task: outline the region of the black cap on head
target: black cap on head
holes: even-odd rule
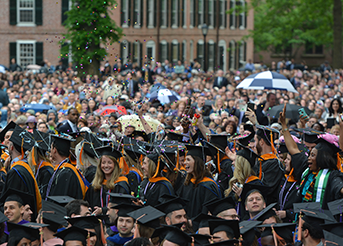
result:
[[[110,198],[109,202],[115,204],[132,204],[132,200],[136,198],[135,197],[131,195],[118,193],[112,193],[108,192],[107,194],[111,197]]]
[[[141,208],[142,207],[132,204],[120,204],[116,205],[110,208],[118,209],[118,216],[123,217],[132,217],[128,214],[136,210]]]
[[[76,199],[73,198],[68,196],[48,196],[47,199],[49,201],[51,201],[59,205],[64,207],[66,205],[70,202]]]
[[[11,130],[13,131],[16,126],[17,126],[15,122],[11,121],[12,122],[9,122],[6,126],[0,133],[0,142],[3,142],[5,137],[6,133]]]
[[[225,151],[226,147],[228,146],[227,141],[227,135],[223,135],[214,134],[210,135],[211,139],[210,137],[210,143],[214,145],[224,151]]]
[[[217,216],[220,213],[226,210],[231,209],[235,209],[235,203],[232,197],[229,196],[222,199],[214,199],[204,204],[211,213],[213,216]]]
[[[255,134],[254,125],[249,123],[245,123],[243,127],[245,131],[249,131],[250,133],[254,135]],[[252,139],[254,137],[253,135]]]
[[[247,183],[245,184],[244,184],[241,196],[242,202],[242,204],[245,204],[245,202],[248,196],[253,193],[257,192],[261,194],[265,201],[266,196],[268,193],[269,188],[266,186],[262,185],[252,184]]]
[[[224,231],[227,233],[231,234],[233,238],[238,239],[240,238],[239,224],[238,220],[230,220],[218,219],[218,218],[215,220],[210,220],[208,221],[210,229],[210,234],[213,235],[218,232]]]
[[[312,226],[316,226],[320,227],[320,224],[324,224],[325,221],[328,221],[335,222],[335,219],[330,216],[327,215],[323,210],[307,209],[303,209],[300,211],[300,215],[304,221],[312,225]]]
[[[41,212],[44,223],[51,224],[49,225],[54,225],[57,227],[60,225],[67,226],[68,224],[66,220],[64,218],[67,214],[66,209],[63,207],[55,203],[43,200],[42,201],[42,207]]]
[[[343,222],[334,222],[330,223],[322,224],[321,226],[323,229],[328,231],[342,238],[343,238]]]
[[[342,215],[343,213],[343,199],[338,199],[340,200],[331,201],[333,202],[328,202],[328,207],[330,211],[332,214],[333,215]]]
[[[161,211],[167,215],[168,214],[174,211],[180,210],[183,209],[186,204],[186,203],[182,198],[178,197],[174,197],[170,199],[166,201],[165,201],[157,206],[156,205],[156,209],[160,210]]]
[[[236,155],[241,156],[246,159],[249,163],[251,167],[254,167],[257,158],[259,158],[261,157],[249,148],[238,143],[238,145],[242,147],[242,149],[236,152]]]
[[[32,241],[39,239],[39,228],[46,226],[48,225],[33,223],[23,224],[16,224],[11,222],[7,222],[8,231],[10,232],[9,237],[9,239],[13,237],[19,238],[19,237],[28,239]]]
[[[21,224],[25,227],[32,229],[30,233],[31,237],[31,241],[35,241],[40,239],[40,233],[39,229],[43,227],[47,227],[49,226],[48,224],[44,224],[38,223],[28,222],[30,223]]]
[[[316,210],[320,210],[321,208],[320,202],[308,202],[304,203],[293,203],[293,209],[294,213],[298,213],[302,210],[310,210],[314,209]]]
[[[192,156],[197,156],[201,158],[202,159],[206,158],[206,156],[210,156],[212,155],[209,149],[209,148],[203,146],[187,145],[186,144],[187,152],[188,150],[187,155]]]
[[[102,218],[92,215],[90,216],[83,216],[79,217],[67,218],[67,220],[72,226],[76,226],[83,229],[92,229],[99,225],[102,219]]]
[[[8,219],[1,211],[0,214],[0,223],[4,223],[4,222],[8,221]]]
[[[230,239],[232,240],[227,240],[213,243],[209,244],[205,244],[204,246],[214,246],[212,245],[217,246],[234,246],[238,244],[236,243],[240,242],[236,239]]]
[[[159,238],[159,242],[162,242],[165,238],[168,232],[172,230],[172,228],[176,228],[180,229],[182,227],[183,223],[178,223],[180,224],[170,225],[164,225],[160,227],[155,229],[151,237],[152,239],[155,238]]]
[[[293,243],[293,232],[295,229],[296,224],[290,223],[278,223],[276,224],[266,224],[258,226],[259,228],[263,227],[266,229],[262,232],[261,237],[261,238],[269,235],[273,235],[272,232],[272,227],[278,235],[285,240],[286,243]]]
[[[341,151],[339,147],[338,147],[334,144],[330,143],[323,138],[318,138],[315,142],[317,145],[314,147],[318,150],[323,150],[323,151],[328,153],[333,157],[336,159],[337,157],[337,153]]]
[[[6,202],[13,201],[20,203],[22,205],[24,205],[29,204],[33,209],[33,204],[34,204],[33,200],[33,196],[31,194],[18,190],[11,188],[9,188],[6,192],[2,194],[0,201],[4,203]]]
[[[255,135],[255,134],[254,130],[253,132],[249,134],[239,135],[234,138],[234,140],[239,142],[242,145],[248,147],[250,143],[253,139]]]
[[[327,246],[332,246],[343,245],[343,238],[334,234],[324,230],[323,232],[324,234],[324,245]]]
[[[195,234],[190,234],[190,236],[194,238],[194,245],[198,245],[201,246],[205,244],[208,244],[212,238],[212,236],[211,235]],[[214,238],[216,238],[215,236]]]
[[[10,141],[13,143],[16,148],[17,151],[21,152],[21,148],[22,148],[24,152],[31,149],[35,144],[35,141],[32,134],[16,125],[12,134],[9,140]]]
[[[277,203],[273,203],[269,205],[260,212],[254,217],[254,220],[262,221],[262,222],[267,219],[273,216],[276,216],[276,214],[273,208],[275,207]]]
[[[258,131],[257,129],[256,135],[261,138],[267,143],[271,144],[271,133],[274,133],[279,134],[279,131],[273,128],[266,126],[257,125]],[[273,137],[273,142],[274,140],[274,135]]]
[[[40,149],[44,151],[50,151],[51,143],[50,135],[46,133],[38,131],[39,130],[33,129],[33,137],[36,142],[36,146]]]
[[[156,209],[151,206],[147,206],[142,208],[141,208],[128,213],[128,217],[129,216],[135,219],[140,224],[144,225],[148,227],[154,228],[154,229],[160,226],[160,223],[159,218],[165,216],[165,213],[162,212]]]
[[[84,245],[86,244],[86,240],[88,237],[89,236],[91,237],[96,235],[96,234],[75,226],[73,226],[53,235],[59,238],[63,239],[64,243],[68,241],[80,241]]]
[[[189,245],[187,244],[192,242],[192,238],[187,234],[177,227],[171,226],[170,227],[169,225],[168,230],[164,239],[180,246],[187,246]]]
[[[190,143],[190,139],[188,135],[186,135],[178,133],[172,132],[174,131],[169,131],[167,134],[168,140],[173,140],[184,143]]]
[[[105,156],[110,156],[116,159],[120,158],[121,156],[122,158],[122,154],[113,146],[114,147],[110,146],[103,146],[105,147],[100,147],[96,149],[96,153],[97,152],[99,157],[102,156],[107,155]]]
[[[217,217],[202,213],[200,213],[200,214],[196,216],[196,217],[191,220],[194,222],[200,223],[199,224],[199,228],[209,227],[209,223],[208,222],[209,220],[213,220],[218,219]]]
[[[260,221],[252,221],[248,220],[250,221],[243,221],[239,223],[240,233],[243,237],[243,246],[251,246],[253,243],[255,239],[255,237],[259,238],[260,236],[260,235],[259,231],[255,230],[256,229],[254,228],[263,223]]]
[[[298,132],[302,132],[303,134],[303,140],[308,143],[315,143],[317,140],[319,135],[323,133],[310,128],[295,128],[294,130]]]
[[[289,152],[287,148],[285,143],[280,143],[279,145],[278,152],[279,154],[288,153]]]
[[[72,138],[72,137],[64,133],[56,134],[57,135],[51,135],[52,139],[52,143],[53,142],[56,149],[59,150],[63,151],[65,153],[69,153],[70,149],[70,144],[76,140]]]
[[[148,137],[146,133],[146,132],[135,130],[134,130],[132,134],[129,136],[127,136],[135,139],[138,137],[143,137],[144,141],[148,142],[146,141],[148,141]]]

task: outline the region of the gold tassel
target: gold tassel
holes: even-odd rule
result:
[[[219,175],[221,173],[220,160],[220,155],[218,149],[217,152],[217,162],[218,168],[217,166],[218,170]]]
[[[104,233],[103,224],[101,219],[99,219],[100,225],[101,229],[100,227],[101,235],[101,240],[103,245],[106,245],[107,244]]]
[[[303,219],[302,220],[303,215],[299,215],[299,219],[298,232],[298,236],[297,237],[298,241],[301,241],[302,237],[301,236],[302,231]]]
[[[151,178],[155,178],[157,175],[159,171],[160,165],[160,157],[159,155],[158,160],[157,166],[154,176]]]

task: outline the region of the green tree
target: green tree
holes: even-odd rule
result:
[[[291,56],[295,56],[301,46],[307,43],[311,43],[315,45],[321,45],[332,50],[333,58],[333,67],[338,68],[342,68],[342,5],[341,0],[251,0],[250,4],[247,8],[236,11],[236,15],[241,11],[246,11],[252,7],[254,11],[254,28],[249,36],[253,38],[256,52],[268,50],[273,52],[277,46],[283,52],[287,47],[292,46],[293,50]],[[232,9],[229,13],[233,13]]]
[[[64,38],[60,43],[61,45],[61,53],[62,57],[67,58],[71,49],[71,52],[73,61],[77,65],[78,75],[89,74],[94,75],[99,74],[100,62],[104,60],[107,55],[106,47],[108,43],[111,44],[120,40],[122,36],[122,29],[118,27],[111,17],[111,10],[115,9],[117,5],[115,0],[72,0],[72,7],[67,13],[68,17],[64,23],[68,33],[63,34]]]

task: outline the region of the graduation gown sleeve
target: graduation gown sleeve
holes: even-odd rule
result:
[[[142,191],[143,199],[141,198],[145,204],[146,205],[150,205],[154,207],[155,206],[161,203],[161,197],[165,194],[171,195],[175,195],[175,193],[173,187],[169,181],[162,180],[153,183],[149,182],[144,183],[145,187],[141,187]]]
[[[293,174],[294,178],[297,180],[301,180],[303,172],[308,168],[308,164],[307,160],[308,158],[304,151],[291,156],[292,158],[292,165],[294,169]]]
[[[44,166],[46,167],[42,167],[39,171],[39,175],[38,173],[37,180],[36,178],[39,188],[39,189],[42,195],[42,198],[45,199],[46,190],[49,182],[54,171],[52,167],[48,166]]]
[[[325,191],[322,207],[324,209],[328,209],[327,203],[332,201],[337,200],[343,197],[343,196],[340,191],[343,187],[343,173],[337,170],[332,170],[334,171],[331,171]]]

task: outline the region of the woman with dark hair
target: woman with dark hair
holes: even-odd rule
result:
[[[96,101],[94,99],[90,99],[88,102],[87,114],[92,113],[97,110],[98,107]]]
[[[339,117],[340,115],[343,111],[342,104],[340,100],[336,98],[332,100],[329,109],[329,113],[327,118],[335,118],[338,123],[339,121]]]
[[[142,165],[142,170],[145,178],[140,185],[139,197],[142,202],[146,205],[156,206],[161,203],[160,198],[165,194],[171,195],[175,195],[174,188],[170,182],[167,178],[162,176],[162,174],[165,164],[161,158],[161,154],[158,154],[157,151],[148,154],[144,159]]]
[[[188,153],[187,152],[184,164],[186,169],[187,175],[183,186],[179,187],[178,194],[181,198],[183,198],[189,201],[186,207],[187,214],[190,218],[194,217],[202,212],[207,213],[207,209],[203,204],[215,198],[222,198],[222,194],[220,189],[217,183],[213,180],[209,171],[205,166],[204,160],[208,154],[208,156],[212,156],[211,155],[208,148],[202,146],[186,145]]]
[[[224,126],[226,134],[230,136],[233,136],[237,131],[237,126],[235,122],[231,121],[227,121]]]

